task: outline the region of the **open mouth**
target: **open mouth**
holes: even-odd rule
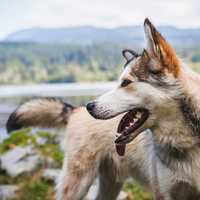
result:
[[[149,112],[147,109],[143,108],[135,108],[124,115],[119,123],[117,133],[118,131],[117,139],[115,140],[116,148],[117,153],[121,156],[123,156],[125,153],[126,144],[133,140],[139,133],[140,132],[135,132],[137,129],[141,127],[148,118],[149,116]]]

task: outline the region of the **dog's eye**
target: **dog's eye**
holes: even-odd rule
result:
[[[149,73],[153,76],[155,77],[156,76],[160,75],[160,71],[150,70],[149,69]]]
[[[148,69],[149,73],[150,73],[154,75],[158,75],[160,72],[160,70],[156,69],[152,69],[150,68]]]
[[[121,87],[125,87],[132,83],[132,81],[127,79],[126,79],[122,81],[121,86]]]

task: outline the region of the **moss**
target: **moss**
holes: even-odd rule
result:
[[[15,146],[25,146],[29,144],[36,144],[36,140],[35,136],[34,136],[30,134],[29,134],[31,129],[21,129],[23,130],[13,132],[10,136],[10,137],[4,140],[2,144],[0,144],[0,154],[2,154],[9,150]]]
[[[25,181],[18,196],[16,200],[18,199],[23,200],[49,200],[54,196],[53,193],[53,186],[49,183],[46,181],[39,179],[37,180]]]
[[[64,156],[64,154],[60,149],[59,144],[58,144],[54,141],[56,141],[56,136],[46,131],[39,131],[37,134],[41,137],[45,138],[46,139],[47,139],[46,143],[42,145],[38,145],[38,148],[43,155],[51,157],[52,159],[58,163],[58,167],[61,167],[62,165],[63,160]]]
[[[25,146],[31,144],[35,146],[44,156],[48,156],[52,158],[52,159],[59,164],[57,165],[61,167],[64,156],[63,151],[62,153],[59,147],[59,144],[56,143],[56,136],[52,134],[47,131],[38,131],[34,136],[31,132],[31,129],[21,129],[23,130],[16,131],[11,134],[10,137],[5,140],[4,141],[1,145],[0,143],[0,154],[2,154],[6,152],[16,146]],[[40,137],[45,138],[47,141],[42,145],[37,144],[37,139],[36,141],[37,135]]]
[[[152,196],[148,193],[143,190],[141,186],[140,186],[134,181],[130,182],[125,183],[124,188],[123,190],[127,192],[128,194],[128,199],[131,200],[153,200]]]
[[[3,153],[10,149],[14,146],[24,146],[32,144],[40,151],[42,155],[50,157],[58,164],[58,168],[62,166],[64,155],[59,146],[56,142],[56,135],[51,134],[47,131],[38,131],[35,135],[31,134],[31,129],[24,129],[19,131],[13,132],[13,134],[0,145],[0,153]],[[13,178],[14,177],[8,177],[4,171],[0,171],[0,184],[16,184],[21,188],[17,198],[13,200],[49,200],[54,199],[54,189],[53,184],[46,181],[41,178],[42,172],[45,166],[40,166],[35,172]],[[137,183],[133,182],[127,182],[124,187],[124,191],[128,192],[128,200],[153,200],[150,194],[143,191],[143,190]],[[39,145],[36,139],[38,134],[39,137],[45,138],[46,140],[45,144]]]
[[[41,177],[44,168],[40,167],[37,171],[33,173],[29,173],[25,175],[21,175],[17,177],[10,177],[5,174],[5,172],[1,171],[0,172],[0,184],[11,184],[18,185],[20,188],[19,192],[17,193],[17,197],[11,200],[53,200],[54,194],[54,187],[53,183],[46,181]]]
[[[38,130],[37,135],[48,140],[46,141],[49,143],[54,143],[56,138],[56,136],[47,131],[39,131]]]
[[[42,155],[51,157],[53,160],[57,162],[59,168],[60,167],[62,166],[63,159],[64,157],[63,151],[62,153],[61,151],[58,144],[51,144],[53,143],[49,144],[40,145],[38,148],[42,154]]]
[[[40,180],[38,180],[33,182],[28,183],[28,182],[22,187],[22,191],[23,195],[19,198],[22,200],[47,200],[48,196],[48,194],[47,196],[49,184],[47,182]]]

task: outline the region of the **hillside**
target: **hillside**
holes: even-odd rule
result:
[[[100,28],[89,26],[83,26],[79,27],[53,28],[35,28],[23,30],[9,34],[4,41],[0,42],[0,84],[42,83],[69,82],[94,81],[111,81],[116,80],[118,74],[124,63],[121,53],[122,49],[126,48],[130,48],[141,51],[144,47],[144,35],[142,26],[131,26],[112,28]],[[182,29],[171,26],[160,26],[158,28],[163,34],[173,45],[182,58],[188,62],[199,72],[200,56],[200,29]]]
[[[117,71],[122,65],[122,60],[121,51],[122,47],[110,44],[108,45],[105,44],[89,46],[68,45],[56,44],[45,44],[23,43],[0,43],[0,84],[7,84],[30,83],[40,83],[71,82],[86,81],[115,80],[117,76]]]
[[[108,43],[89,45],[52,44],[46,43],[22,43],[4,42],[0,44],[0,84],[11,84],[34,83],[45,83],[68,82],[97,81],[112,81],[117,79],[119,72],[123,67],[124,61],[121,53],[122,49],[128,47],[125,45],[120,45]],[[200,46],[190,46],[186,49],[183,45],[183,48],[177,48],[177,52],[199,72],[200,60]],[[135,45],[129,45],[129,47],[135,49]],[[138,51],[142,51],[141,47]]]
[[[97,43],[108,43],[106,42],[117,44],[133,44],[137,46],[141,46],[144,42],[143,33],[143,26],[129,26],[113,28],[101,28],[89,26],[81,26],[79,27],[53,28],[34,28],[22,30],[10,34],[6,37],[4,41],[9,42],[28,42],[51,43],[63,43],[85,45],[89,45]],[[175,45],[189,45],[200,44],[200,28],[194,29],[182,29],[171,26],[161,26],[157,28],[163,33],[164,37],[165,36]]]

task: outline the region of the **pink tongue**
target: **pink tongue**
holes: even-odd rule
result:
[[[116,144],[116,150],[119,156],[124,156],[125,152],[126,144]]]

